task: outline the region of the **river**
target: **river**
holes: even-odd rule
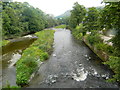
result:
[[[49,59],[42,64],[37,73],[31,81],[28,87],[29,88],[116,88],[118,87],[117,83],[114,83],[106,82],[106,79],[111,78],[113,74],[113,72],[106,66],[102,64],[101,59],[94,54],[82,41],[76,41],[73,37],[70,31],[71,30],[63,29],[55,29],[56,31],[54,35],[54,50]]]
[[[2,69],[2,74],[0,76],[0,85],[4,86],[3,87],[7,85],[8,84],[10,84],[12,86],[16,86],[16,69],[15,64],[20,58],[23,50],[25,49],[36,40],[37,37],[30,35],[29,35],[15,39],[11,39],[9,44],[5,45],[7,46],[2,47],[2,64],[0,64],[0,67],[3,67],[1,68],[0,69]]]
[[[113,73],[108,67],[102,64],[101,59],[96,56],[82,41],[76,41],[73,37],[70,31],[66,29],[55,29],[56,31],[54,35],[54,48],[53,52],[48,60],[44,61],[43,64],[42,64],[27,88],[116,88],[118,87],[117,83],[109,83],[105,80],[111,77],[112,77]],[[0,73],[0,81],[1,79],[0,85],[5,86],[8,82],[11,86],[12,85],[16,86],[16,69],[15,64],[20,58],[22,54],[22,51],[25,49],[36,40],[36,37],[29,35],[27,36],[15,39],[10,40],[11,42],[7,45],[2,48],[2,64],[0,64],[2,68],[2,76]]]

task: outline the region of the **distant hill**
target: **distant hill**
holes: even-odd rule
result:
[[[71,14],[70,10],[66,11],[65,13],[58,16],[55,17],[58,18],[67,17],[71,15]]]
[[[105,7],[103,6],[99,6],[95,8],[99,9],[103,9]]]
[[[55,17],[56,18],[60,18],[67,17],[71,15],[71,11],[70,13],[71,10],[67,10],[66,12],[60,15]],[[103,6],[100,6],[96,7],[96,9],[103,9],[105,7]],[[88,8],[85,9],[88,11]]]
[[[98,7],[94,7],[99,10],[99,9],[103,9],[105,7],[103,6],[96,6]],[[88,11],[88,8],[85,9]],[[91,8],[90,6],[89,8]]]

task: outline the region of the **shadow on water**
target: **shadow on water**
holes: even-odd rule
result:
[[[54,35],[54,50],[52,54],[49,59],[43,63],[39,69],[37,74],[35,76],[31,81],[29,87],[32,88],[116,88],[119,86],[115,83],[109,83],[105,80],[111,77],[113,73],[107,67],[102,64],[100,58],[97,57],[83,42],[79,42],[75,40],[72,36],[70,31],[65,29],[55,29],[56,31]]]
[[[25,36],[27,37],[23,37],[16,39],[9,40],[11,41],[10,43],[3,47],[2,48],[2,64],[0,64],[1,65],[3,66],[0,66],[2,70],[2,75],[0,76],[0,80],[2,80],[0,84],[2,83],[2,86],[4,86],[8,83],[7,82],[11,85],[14,85],[15,87],[16,83],[16,71],[15,64],[20,58],[23,50],[25,49],[37,39],[36,37],[29,37]]]

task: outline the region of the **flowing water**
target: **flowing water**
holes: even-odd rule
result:
[[[43,63],[40,67],[37,73],[31,81],[28,87],[31,88],[77,88],[116,88],[118,87],[117,83],[109,83],[105,81],[107,79],[111,77],[112,77],[113,74],[111,70],[109,70],[109,68],[104,65],[101,64],[101,60],[82,42],[77,42],[72,36],[70,31],[65,29],[55,29],[56,31],[54,37],[54,50],[49,59],[44,62]],[[0,74],[0,80],[2,81],[0,84],[3,84],[1,85],[5,86],[7,82],[11,85],[16,85],[16,72],[15,63],[16,63],[18,59],[20,59],[22,52],[25,49],[36,40],[36,37],[35,37],[28,35],[29,36],[25,36],[25,37],[12,40],[11,41],[10,43],[2,48],[2,64],[0,64],[1,65],[2,65],[2,74]]]
[[[70,31],[65,29],[55,29],[56,31],[54,37],[54,50],[48,61],[43,62],[43,63],[40,67],[37,73],[31,81],[29,87],[30,88],[116,88],[118,87],[117,83],[110,83],[106,82],[106,79],[111,78],[113,74],[111,70],[106,66],[102,64],[101,65],[101,60],[81,41],[82,42],[77,42],[72,36]]]
[[[2,74],[0,76],[0,85],[4,86],[3,87],[7,85],[5,84],[10,84],[12,86],[16,86],[16,71],[15,64],[20,58],[23,50],[25,49],[36,40],[37,37],[30,35],[16,39],[9,40],[11,41],[11,42],[5,46],[3,47],[2,48],[2,56],[1,55],[0,57],[2,57],[2,59],[3,60],[0,60],[1,61],[3,62],[0,64],[1,69],[0,67],[1,70],[2,68]]]

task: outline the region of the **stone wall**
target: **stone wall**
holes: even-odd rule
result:
[[[108,54],[100,50],[99,50],[95,47],[90,45],[88,41],[87,41],[85,37],[84,36],[83,40],[86,45],[99,57],[102,61],[107,61],[109,58]]]

